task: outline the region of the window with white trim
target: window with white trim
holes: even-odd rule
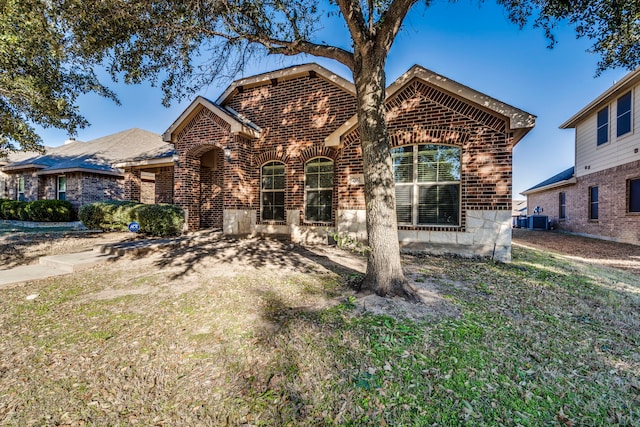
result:
[[[608,106],[600,110],[597,114],[597,146],[607,143],[609,138],[609,110]]]
[[[305,220],[312,222],[331,222],[332,208],[333,184],[333,171],[334,165],[331,159],[319,157],[312,159],[305,164]]]
[[[62,175],[57,177],[57,199],[62,201],[66,200],[66,176]]]
[[[460,224],[460,148],[444,145],[426,144],[400,147],[391,150],[393,162],[396,198],[396,208],[397,220],[400,225],[443,225],[456,226]]]
[[[261,217],[263,221],[285,221],[285,165],[280,162],[272,161],[262,166],[261,171]]]
[[[559,219],[566,219],[566,193],[564,192],[559,192]]]
[[[21,201],[25,201],[25,178],[22,176],[18,178],[17,199],[17,200]]]
[[[620,137],[630,132],[631,132],[631,120],[632,96],[631,92],[629,92],[617,99],[617,120],[616,124],[617,130],[617,137]]]

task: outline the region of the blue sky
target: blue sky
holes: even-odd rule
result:
[[[388,58],[387,67],[387,84],[391,83],[415,63],[537,116],[536,126],[514,149],[513,190],[514,198],[522,198],[520,192],[573,165],[574,159],[574,130],[559,130],[560,125],[628,72],[622,69],[609,70],[594,78],[598,57],[585,51],[590,47],[588,40],[576,40],[573,30],[568,27],[559,27],[556,33],[558,42],[554,49],[548,49],[543,32],[530,26],[521,30],[507,20],[504,10],[490,1],[480,6],[470,0],[463,0],[453,3],[435,0],[427,10],[420,3],[410,12]],[[134,127],[161,133],[165,131],[191,101],[175,103],[168,109],[161,105],[162,91],[148,85],[130,86],[112,83],[111,87],[117,92],[122,102],[121,106],[93,95],[83,96],[79,102],[81,111],[91,123],[90,127],[80,130],[77,139],[86,141]],[[293,64],[317,62],[351,81],[351,75],[347,68],[336,62],[324,59],[302,56],[285,58],[276,56],[258,59],[244,76],[270,71]],[[349,42],[342,24],[327,24],[319,39],[349,49]],[[48,146],[61,145],[67,137],[65,132],[45,128],[39,132]],[[200,95],[213,99],[223,92],[228,82],[201,89]]]

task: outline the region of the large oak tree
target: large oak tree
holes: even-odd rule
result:
[[[165,104],[193,93],[222,75],[234,75],[248,62],[263,54],[297,55],[304,54],[333,59],[345,65],[351,70],[357,93],[358,122],[364,161],[367,228],[370,249],[364,285],[381,295],[399,295],[415,300],[416,294],[404,278],[400,261],[395,210],[394,182],[385,112],[385,61],[407,13],[419,0],[327,0],[320,2],[308,0],[82,0],[28,0],[47,8],[45,23],[50,21],[56,35],[64,37],[63,47],[70,47],[71,58],[83,64],[104,64],[114,76],[123,76],[126,82],[160,81],[165,93]],[[620,66],[632,68],[640,64],[640,6],[637,0],[497,0],[508,12],[509,19],[521,27],[530,21],[544,30],[553,45],[553,28],[561,21],[567,21],[576,28],[577,35],[593,40],[593,50],[601,55],[599,70]],[[60,98],[68,103],[66,109],[61,110],[25,108],[0,92],[3,111],[14,109],[14,117],[31,119],[36,122],[50,116],[49,124],[58,125],[63,112],[68,124],[79,123],[73,107],[74,95],[86,86],[63,86],[70,91]],[[340,21],[346,28],[350,37],[343,47],[326,44],[316,37],[325,20]],[[52,67],[66,70],[64,53]],[[7,133],[3,125],[2,136],[20,140],[20,133]],[[91,84],[92,73],[79,74]],[[52,59],[43,53],[38,53],[46,62]],[[7,70],[21,69],[8,64]],[[16,0],[8,0],[15,8]],[[62,44],[54,39],[54,47]]]

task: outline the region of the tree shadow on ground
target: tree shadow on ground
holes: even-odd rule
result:
[[[155,264],[158,268],[172,267],[177,270],[171,278],[176,279],[195,272],[199,265],[208,266],[215,264],[219,267],[228,267],[240,270],[244,267],[254,269],[279,269],[303,273],[318,273],[320,267],[342,276],[354,275],[362,273],[361,268],[364,262],[355,255],[334,248],[330,251],[333,256],[329,256],[326,248],[319,248],[305,247],[286,240],[262,238],[240,238],[225,236],[219,232],[194,238],[184,237],[171,243],[172,248],[161,252]],[[146,256],[139,253],[138,257]]]

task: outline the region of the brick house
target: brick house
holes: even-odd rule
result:
[[[186,210],[188,229],[219,227],[227,234],[276,234],[289,236],[295,241],[325,241],[332,230],[362,239],[366,238],[361,150],[356,118],[355,90],[353,84],[317,64],[306,64],[234,81],[215,102],[198,96],[163,135],[164,140],[174,144],[173,201]],[[405,248],[425,248],[431,251],[490,256],[505,261],[510,259],[511,238],[512,148],[535,126],[534,116],[421,67],[414,66],[387,89],[387,113],[393,153],[400,241]],[[141,161],[124,164],[133,199],[139,194],[141,175],[148,166]]]
[[[45,154],[31,153],[14,153],[0,165],[0,198],[6,198],[29,201],[41,199],[54,199],[67,200],[76,208],[88,203],[99,201],[130,199],[132,185],[125,178],[125,172],[117,164],[131,162],[142,162],[148,165],[141,184],[143,191],[135,199],[146,203],[171,202],[173,187],[172,177],[173,171],[172,166],[173,147],[163,141],[160,135],[140,129],[131,129],[86,142],[71,140],[59,147],[46,147]]]
[[[640,245],[640,68],[626,75],[626,76],[560,126],[564,129],[575,129],[575,165],[523,192],[527,196],[529,213],[537,206],[542,208],[543,212],[558,229],[574,233]]]

